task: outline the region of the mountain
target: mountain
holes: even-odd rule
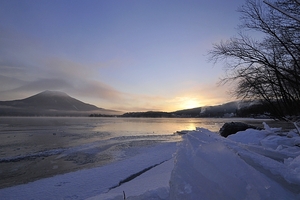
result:
[[[65,93],[57,91],[47,91],[42,92],[27,98],[19,100],[5,101],[0,101],[0,115],[43,115],[48,116],[57,115],[61,116],[62,115],[71,116],[75,115],[77,116],[84,115],[88,115],[92,113],[99,113],[109,115],[113,115],[120,114],[118,111],[108,110],[94,106],[95,105],[88,104],[71,97]]]
[[[40,109],[51,109],[56,110],[75,111],[88,111],[95,110],[99,109],[99,108],[93,105],[87,104],[83,102],[71,97],[65,93],[57,91],[45,91],[40,93],[22,100],[17,100],[9,102],[12,105],[16,107],[34,107]]]

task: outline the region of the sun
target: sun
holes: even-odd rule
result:
[[[200,100],[194,99],[186,99],[188,100],[184,101],[182,106],[184,109],[188,109],[192,108],[201,107],[201,105],[199,101]]]

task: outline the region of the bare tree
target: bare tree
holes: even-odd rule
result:
[[[300,15],[300,6],[299,1],[293,0],[278,0],[273,3],[266,2],[262,5],[259,1],[249,0],[238,10],[241,14],[241,24],[239,27],[239,32],[238,37],[234,37],[224,42],[214,45],[213,49],[209,52],[212,60],[216,62],[221,61],[225,61],[229,72],[222,82],[225,83],[232,81],[236,83],[235,94],[238,98],[250,100],[259,100],[267,103],[274,111],[273,115],[278,118],[283,118],[287,115],[300,115]],[[255,32],[261,35],[259,40],[252,38],[245,33],[253,33]]]

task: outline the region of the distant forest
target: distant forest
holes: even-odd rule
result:
[[[238,102],[232,102],[230,103],[224,104],[216,106],[201,107],[197,108],[182,110],[171,112],[154,111],[140,112],[128,112],[118,116],[98,114],[91,114],[90,117],[120,117],[155,118],[210,118],[208,117],[217,118],[240,117],[266,118],[270,118],[272,115],[272,109],[266,104],[249,104],[242,107],[238,108]]]

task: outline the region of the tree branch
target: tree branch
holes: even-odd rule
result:
[[[300,22],[300,18],[297,17],[290,14],[274,5],[264,0],[263,2],[274,9],[287,16],[299,22]],[[300,0],[296,0],[297,3],[300,3]]]

